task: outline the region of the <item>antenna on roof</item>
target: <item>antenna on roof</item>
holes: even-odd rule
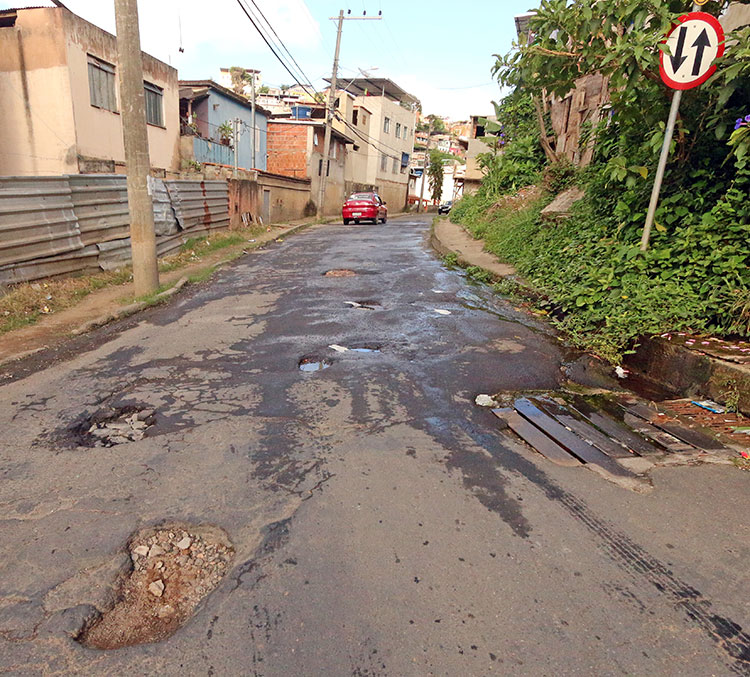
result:
[[[179,47],[178,49],[179,53],[184,53],[183,40],[181,22],[181,15],[179,9],[179,4],[178,6],[178,18],[179,40]]]

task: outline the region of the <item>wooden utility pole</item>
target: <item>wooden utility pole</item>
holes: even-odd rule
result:
[[[137,6],[137,0],[114,0],[119,64],[120,103],[127,177],[127,188],[130,218],[130,230],[133,274],[136,296],[146,295],[158,289],[159,284],[153,206],[148,184],[150,165],[145,108],[145,101]]]
[[[364,16],[344,16],[344,10],[340,10],[338,17],[329,17],[338,22],[336,44],[329,93],[326,108],[326,124],[324,142],[324,149],[322,161],[317,210],[317,215],[320,219],[324,214],[324,206],[327,178],[330,161],[330,152],[332,129],[332,123],[334,115],[339,57],[343,25],[344,20],[382,20],[382,12],[377,16],[370,17]]]

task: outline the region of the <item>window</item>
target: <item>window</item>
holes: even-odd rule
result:
[[[403,129],[403,138],[406,139],[408,138],[408,126],[405,125]]]
[[[396,138],[401,138],[401,125],[400,123],[396,123],[395,130],[395,134]]]
[[[163,89],[148,82],[144,81],[145,104],[146,114],[146,123],[158,126],[163,127],[163,110],[162,106],[163,94]]]
[[[393,158],[392,163],[392,173],[396,174],[398,171],[399,162],[398,162],[397,158]]]
[[[384,124],[383,129],[384,133],[390,133],[390,122],[391,122],[390,118],[386,117],[384,119]]]
[[[387,162],[388,158],[386,154],[382,153],[381,154],[381,171],[387,171]]]
[[[362,124],[363,126],[366,125],[367,119],[365,114],[363,112],[362,117]]]
[[[352,113],[352,123],[355,125],[359,124],[358,123],[358,114],[359,112],[356,108]]]
[[[90,102],[92,106],[113,112],[117,112],[117,104],[115,86],[115,67],[90,55],[88,57],[88,65],[90,96]]]
[[[332,141],[331,146],[331,156],[333,159],[337,159],[337,151],[338,145],[336,141]]]

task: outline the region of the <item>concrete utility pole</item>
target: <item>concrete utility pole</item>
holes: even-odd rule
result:
[[[420,194],[419,207],[419,212],[421,213],[423,209],[424,192],[425,184],[427,180],[427,172],[429,164],[429,150],[430,140],[432,128],[432,118],[429,123],[428,138],[425,153],[425,158],[422,179]]]
[[[251,140],[251,153],[252,157],[250,170],[256,168],[256,90],[256,73],[253,73],[252,77],[251,92],[251,111],[252,117]]]
[[[232,122],[233,138],[232,142],[234,154],[233,173],[234,178],[237,178],[239,165],[239,138],[240,118],[234,118]]]
[[[333,111],[335,103],[339,57],[344,17],[344,11],[340,10],[338,18],[338,22],[337,37],[332,72],[328,99],[326,107],[326,124],[324,142],[323,161],[321,166],[317,212],[318,218],[322,218],[324,214],[324,205],[328,170],[330,159],[330,151],[332,128]]]
[[[365,16],[344,16],[344,10],[340,10],[338,17],[330,17],[330,19],[338,21],[337,37],[329,93],[326,108],[326,125],[324,143],[323,161],[321,167],[321,172],[317,210],[317,215],[320,219],[324,214],[324,204],[328,170],[330,162],[330,151],[332,128],[332,122],[334,114],[339,57],[343,24],[344,20],[381,20],[382,16],[369,17]]]
[[[133,274],[136,297],[151,293],[159,286],[153,206],[148,184],[150,165],[145,108],[145,101],[137,6],[137,0],[114,0],[116,22],[122,121],[127,175],[127,187],[130,217],[130,230]]]

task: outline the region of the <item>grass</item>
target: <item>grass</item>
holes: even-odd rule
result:
[[[124,265],[121,269],[69,278],[53,279],[15,285],[0,297],[0,335],[34,324],[46,315],[52,314],[74,306],[91,293],[101,289],[121,286],[132,280],[132,268]],[[159,273],[168,273],[199,262],[206,257],[225,249],[232,249],[223,260],[229,261],[241,256],[243,249],[254,247],[247,241],[266,231],[265,227],[255,226],[239,230],[219,232],[206,237],[189,239],[178,252],[159,261]],[[174,283],[161,285],[157,291],[135,300],[151,305],[163,302],[165,298],[157,298],[159,294],[172,287]],[[190,283],[198,283],[208,279],[216,269],[216,265],[212,265],[188,277]],[[121,303],[131,303],[133,298],[124,298]]]

